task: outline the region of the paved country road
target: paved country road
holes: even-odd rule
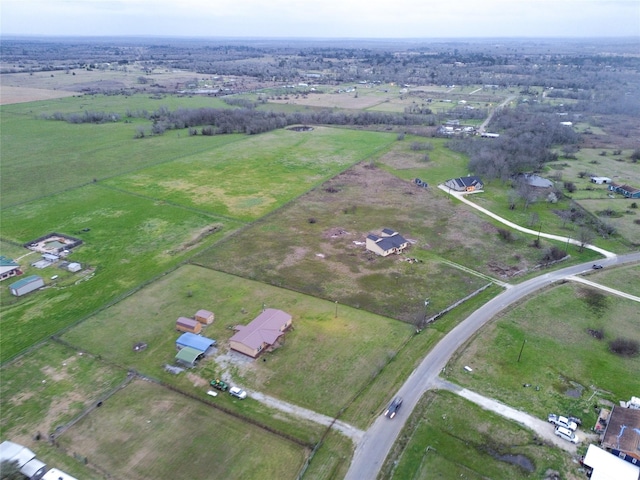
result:
[[[425,392],[435,386],[438,376],[450,358],[472,335],[504,309],[524,298],[558,281],[564,280],[570,277],[592,271],[591,264],[582,264],[543,274],[507,289],[474,312],[446,335],[426,356],[421,363],[412,373],[396,394],[403,397],[404,402],[396,417],[392,421],[380,415],[363,436],[361,442],[357,445],[352,462],[346,476],[346,480],[372,480],[376,478],[391,448],[418,401]],[[600,262],[604,268],[622,264],[640,262],[640,251],[635,253],[619,256],[611,256]]]

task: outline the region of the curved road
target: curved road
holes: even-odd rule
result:
[[[418,401],[425,392],[434,386],[439,375],[453,353],[459,349],[470,337],[498,313],[512,304],[553,283],[591,270],[591,264],[580,264],[544,274],[507,289],[474,312],[445,336],[427,355],[396,394],[404,398],[403,407],[392,422],[381,415],[366,432],[357,446],[348,472],[345,479],[350,480],[375,479],[382,465],[405,423]],[[619,256],[612,256],[600,262],[605,267],[627,263],[640,262],[640,251],[631,254]]]

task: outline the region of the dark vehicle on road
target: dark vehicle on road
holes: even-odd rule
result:
[[[594,269],[602,269],[603,267],[603,265],[599,264],[593,264],[592,267]]]
[[[387,418],[393,419],[402,404],[403,401],[401,397],[396,397],[389,405],[385,411],[383,416],[389,417]]]

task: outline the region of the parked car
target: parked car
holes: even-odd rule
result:
[[[567,428],[561,426],[557,426],[555,429],[555,435],[559,436],[559,437],[571,442],[575,444],[579,443],[579,439],[573,431]]]
[[[228,390],[231,395],[240,399],[243,399],[247,397],[247,393],[243,390],[238,387],[233,387]]]
[[[215,388],[222,391],[227,391],[228,387],[227,383],[221,380],[217,379],[210,381],[210,385]]]
[[[558,427],[562,427],[570,430],[575,431],[578,427],[577,423],[573,419],[562,416],[559,416],[555,414],[548,414],[548,422],[552,423]]]
[[[389,405],[385,411],[383,416],[389,417],[387,418],[393,419],[397,413],[397,412],[402,404],[403,400],[401,397],[396,397]]]
[[[593,264],[592,267],[594,269],[602,269],[603,267],[603,265],[599,264]]]

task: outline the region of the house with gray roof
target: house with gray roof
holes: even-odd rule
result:
[[[476,176],[466,176],[447,180],[444,185],[452,190],[460,192],[471,192],[475,191],[482,190],[484,185],[480,177]]]
[[[397,232],[390,229],[384,228],[379,236],[372,234],[367,235],[365,245],[367,250],[384,257],[394,253],[398,254],[404,251],[408,246],[408,241]]]

